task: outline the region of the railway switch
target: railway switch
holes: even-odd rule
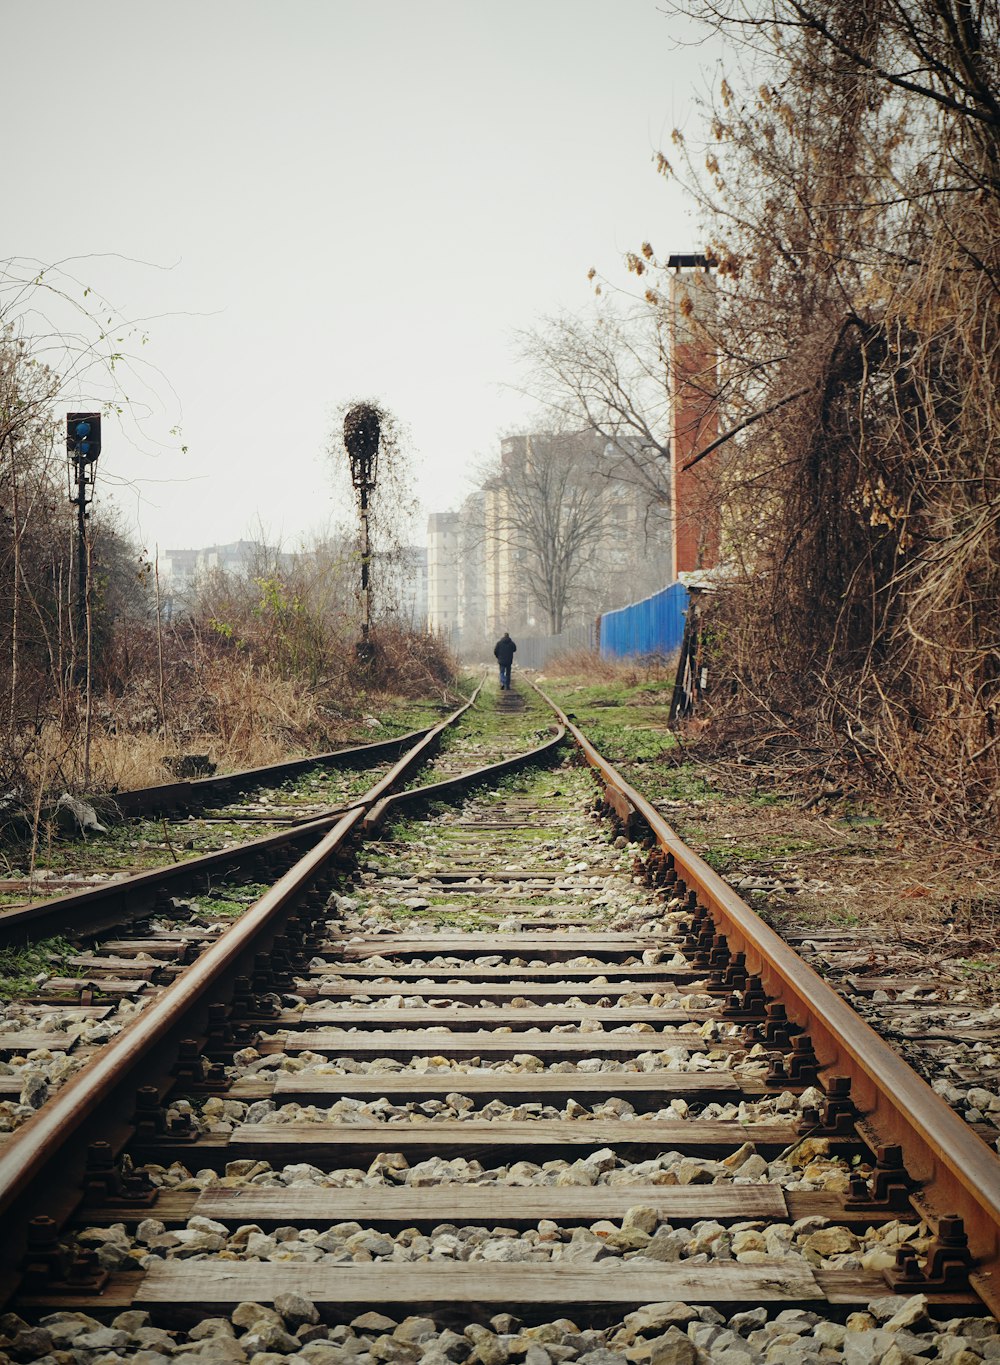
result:
[[[219,889],[255,868],[270,881],[307,842],[306,856],[284,885],[229,927],[223,952],[208,914],[144,883],[129,911],[143,940],[97,940],[73,970],[121,972],[121,979],[84,976],[52,983],[72,1000],[89,980],[131,1000],[155,995],[154,971],[171,977],[192,944],[206,954],[162,1009],[145,1009],[107,1044],[108,1067],[124,1062],[110,1094],[87,1091],[92,1112],[79,1107],[78,1079],[50,1100],[60,1131],[43,1171],[59,1195],[6,1185],[7,1208],[71,1212],[65,1236],[51,1219],[21,1220],[6,1264],[22,1259],[25,1307],[111,1314],[123,1302],[184,1320],[274,1301],[315,1276],[318,1342],[329,1316],[385,1306],[387,1292],[402,1304],[504,1309],[488,1320],[502,1339],[522,1328],[508,1310],[550,1304],[603,1322],[623,1304],[676,1305],[686,1295],[716,1306],[758,1304],[769,1327],[787,1306],[829,1303],[832,1322],[896,1290],[974,1309],[967,1223],[979,1261],[972,1283],[987,1303],[998,1253],[986,1241],[969,1182],[937,1185],[938,1173],[974,1171],[980,1138],[933,1096],[927,1101],[944,1136],[929,1163],[919,1142],[921,1117],[901,1111],[903,1064],[857,1019],[838,1031],[829,988],[771,934],[758,937],[721,879],[684,848],[653,807],[617,775],[602,805],[635,842],[608,868],[607,835],[533,790],[473,801],[415,834],[417,905],[431,913],[396,922],[410,837],[365,850],[345,845],[367,815],[396,809],[383,779],[355,804],[315,816],[314,786],[303,813],[307,829],[254,839],[230,859],[194,863],[182,884]],[[717,1221],[703,1268],[623,1255],[623,1264],[532,1266],[398,1265],[278,1265],[263,1248],[234,1263],[230,1237],[216,1251],[138,1230],[165,1166],[195,1170],[192,1181],[165,1180],[153,1217],[164,1224],[218,1217],[285,1230],[371,1221],[383,1256],[396,1260],[396,1228],[484,1227],[504,1216],[504,1248],[544,1219],[575,1240],[578,1223],[635,1224],[615,1252],[661,1242],[661,1227]],[[712,1186],[615,1184],[503,1186],[492,1166],[595,1150],[603,1169],[638,1167],[651,1152],[673,1152]],[[775,1219],[815,1237],[802,1266],[765,1243],[765,1264],[741,1257]],[[400,1182],[399,1172],[459,1150],[472,1180]],[[950,1212],[926,1239],[903,1156],[924,1177],[920,1203]],[[328,1186],[273,1177],[302,1165],[351,1175]],[[558,859],[594,848],[587,881],[561,875]],[[651,1047],[677,1051],[681,1067],[633,1068]],[[91,1252],[105,1226],[121,1223],[131,1246]],[[878,1234],[897,1220],[911,1238],[886,1276],[897,1241]],[[130,1133],[122,1123],[137,1075],[142,1077]],[[56,1155],[100,1133],[86,1158]],[[718,1157],[737,1179],[716,1179],[704,1165]],[[385,1184],[354,1187],[368,1162]],[[321,1122],[284,1122],[313,1105]],[[199,1176],[225,1170],[231,1190]],[[737,1251],[730,1226],[753,1230]],[[95,990],[93,1018],[105,1018],[105,1002]],[[314,842],[341,817],[335,840]],[[16,1358],[36,1359],[26,1335]],[[453,749],[441,770],[455,781]],[[260,1041],[279,1022],[286,1037]],[[513,1070],[491,1061],[519,1056]],[[871,1056],[870,1071],[848,1061]]]

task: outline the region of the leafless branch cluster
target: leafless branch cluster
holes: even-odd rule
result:
[[[546,615],[550,635],[560,634],[578,581],[586,569],[588,553],[596,547],[604,532],[605,511],[603,498],[605,482],[600,473],[593,440],[588,433],[550,432],[506,439],[500,463],[484,488],[499,542],[518,559],[519,575]]]
[[[737,43],[743,65],[722,81],[698,148],[677,134],[659,169],[683,177],[700,200],[721,285],[718,334],[725,426],[738,432],[725,448],[726,517],[733,579],[716,612],[716,663],[741,715],[767,717],[767,732],[841,761],[918,801],[937,823],[963,827],[1000,816],[1000,312],[1000,9],[985,0],[829,0],[701,0],[697,12]]]
[[[624,307],[604,300],[588,316],[559,315],[520,335],[520,353],[528,371],[528,389],[566,429],[584,428],[598,435],[604,445],[602,464],[606,476],[636,485],[651,506],[667,506],[670,497],[669,396],[666,315],[659,306]]]

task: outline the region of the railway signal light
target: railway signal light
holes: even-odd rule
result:
[[[75,483],[75,497],[71,491],[70,502],[77,507],[77,571],[78,581],[76,606],[77,616],[77,648],[80,652],[86,640],[86,656],[78,651],[75,668],[78,682],[89,675],[90,667],[88,617],[89,574],[87,544],[88,505],[92,500],[96,474],[96,463],[101,451],[101,414],[92,412],[71,412],[66,414],[66,436],[70,480]]]
[[[67,448],[69,456],[84,463],[91,463],[96,460],[101,451],[101,415],[97,413],[67,413]]]

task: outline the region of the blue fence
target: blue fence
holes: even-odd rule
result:
[[[519,667],[537,669],[546,667],[550,659],[557,654],[575,650],[594,651],[596,640],[595,623],[591,621],[580,625],[569,628],[559,635],[540,637],[518,637],[516,661]]]
[[[602,615],[600,622],[600,655],[605,658],[658,655],[669,655],[679,650],[682,644],[689,594],[682,582],[675,583],[641,601]]]

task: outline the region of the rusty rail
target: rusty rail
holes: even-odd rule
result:
[[[27,942],[43,937],[63,933],[81,936],[136,918],[146,918],[157,909],[151,895],[175,882],[179,888],[187,882],[231,869],[250,859],[319,837],[335,823],[338,816],[332,814],[301,825],[248,841],[234,848],[203,854],[185,861],[153,868],[121,879],[0,913],[0,946]]]
[[[229,773],[116,792],[110,796],[121,814],[128,816],[156,813],[206,804],[213,795],[245,790],[269,781],[280,781],[318,767],[338,768],[360,760],[374,759],[404,749],[429,733],[433,727],[425,727],[393,738]]]
[[[938,1223],[952,1213],[964,1218],[976,1264],[971,1283],[990,1308],[998,1307],[998,1229],[1000,1225],[1000,1164],[974,1134],[844,1002],[697,855],[687,848],[653,806],[624,780],[545,694],[538,690],[608,785],[619,817],[645,823],[672,858],[677,872],[715,919],[733,949],[746,953],[748,971],[761,977],[765,990],[785,1003],[790,1017],[807,1030],[825,1073],[852,1077],[854,1101],[863,1114],[861,1132],[873,1147],[893,1142],[902,1145],[908,1171],[926,1187],[914,1201],[919,1211]],[[107,1139],[120,1151],[132,1127],[130,1079],[168,1072],[170,1049],[202,1029],[210,1001],[280,929],[298,900],[322,874],[329,857],[388,809],[388,788],[425,755],[447,722],[443,722],[327,832],[326,836],[159,998],[92,1061],[0,1150],[0,1209],[9,1228],[20,1227],[27,1208],[61,1220],[78,1202],[84,1143],[91,1138]],[[468,783],[552,751],[563,737],[564,731],[528,753],[402,794],[409,800]],[[44,1204],[39,1208],[39,1178],[44,1179]],[[16,1238],[11,1238],[5,1255],[10,1257]],[[8,1261],[7,1281],[16,1274]]]
[[[275,935],[294,904],[361,819],[364,808],[356,807],[341,818],[332,830],[189,967],[160,996],[56,1093],[0,1150],[0,1216],[7,1215],[30,1196],[32,1212],[61,1220],[67,1215],[67,1177],[80,1189],[83,1176],[83,1147],[89,1137],[106,1137],[109,1101],[116,1101],[116,1127],[129,1127],[134,1096],[128,1084],[137,1085],[156,1073],[156,1060],[175,1048],[181,1038],[200,1032],[207,1016],[208,995],[233,979],[260,948],[263,934]],[[88,1125],[100,1112],[99,1127],[88,1135]],[[78,1139],[67,1159],[69,1139]],[[23,1220],[10,1218],[10,1228]],[[69,1196],[70,1206],[80,1197]]]
[[[384,796],[370,808],[363,823],[363,830],[368,833],[380,828],[393,806],[415,800],[426,799],[460,787],[470,785],[489,776],[500,776],[517,770],[552,754],[565,739],[566,729],[561,724],[553,737],[533,749],[507,759],[421,787]]]

